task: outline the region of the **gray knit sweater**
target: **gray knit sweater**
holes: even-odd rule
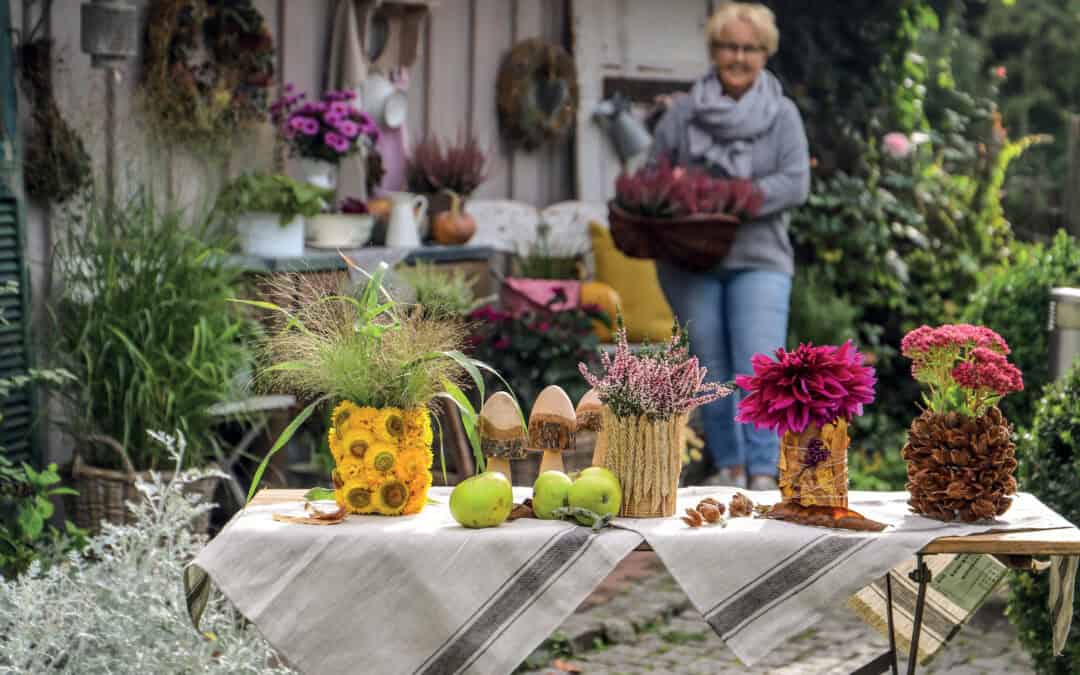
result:
[[[788,234],[788,209],[805,203],[809,193],[810,175],[808,144],[800,114],[794,103],[785,97],[773,123],[767,132],[752,142],[752,179],[764,194],[764,202],[757,218],[741,224],[730,252],[720,265],[723,270],[746,269],[778,271],[790,275],[794,273],[793,251]],[[651,155],[654,159],[665,155],[675,164],[689,167],[695,163],[690,154],[687,128],[693,113],[691,96],[679,96],[656,127]]]

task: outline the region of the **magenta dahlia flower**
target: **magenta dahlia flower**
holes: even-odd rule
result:
[[[863,365],[863,357],[850,341],[839,347],[804,344],[790,352],[782,348],[775,350],[776,361],[764,354],[756,354],[752,359],[754,376],[738,375],[735,383],[750,393],[739,403],[736,421],[754,424],[756,428],[771,428],[780,436],[789,431],[800,433],[812,425],[822,426],[841,418],[848,420],[863,413],[863,405],[873,402],[876,379],[873,367]]]

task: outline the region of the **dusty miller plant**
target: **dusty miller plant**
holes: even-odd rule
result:
[[[214,506],[201,500],[200,496],[182,494],[182,486],[211,474],[205,470],[184,471],[166,483],[157,473],[137,486],[145,498],[129,506],[139,518],[133,526],[120,526],[104,523],[102,533],[92,538],[84,555],[71,554],[67,560],[46,570],[35,562],[27,573],[11,581],[0,582],[0,672],[112,673],[121,672],[162,673],[275,673],[292,672],[279,665],[271,646],[218,595],[208,603],[201,622],[202,635],[194,629],[188,616],[181,582],[183,568],[205,544],[205,537],[191,533],[191,522]],[[150,432],[180,467],[186,443],[183,438]]]

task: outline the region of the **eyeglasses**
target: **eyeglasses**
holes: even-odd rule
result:
[[[713,50],[723,52],[729,55],[734,55],[743,54],[749,56],[760,54],[767,51],[765,47],[760,45],[755,45],[739,44],[728,42],[710,41],[710,48]]]

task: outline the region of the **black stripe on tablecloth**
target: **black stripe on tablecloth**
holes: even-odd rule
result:
[[[785,564],[793,558],[815,544],[828,535],[822,534],[817,537],[806,542],[801,546],[793,550],[788,554],[780,559],[770,567],[764,570],[756,577],[750,580],[740,588],[719,601],[715,604],[702,615],[709,616],[737,595],[744,589],[752,585],[759,580]]]
[[[776,604],[798,593],[803,587],[828,571],[860,547],[870,543],[871,538],[848,537],[829,535],[823,538],[752,587],[748,588],[706,619],[717,635],[726,640],[744,625]]]
[[[489,650],[493,645],[497,644],[502,635],[514,625],[519,618],[523,615],[537,602],[541,599],[550,588],[572,569],[579,559],[584,556],[597,539],[597,535],[590,536],[584,547],[579,550],[556,575],[551,578],[548,583],[531,597],[509,620],[505,622],[499,630],[488,639],[481,649],[460,668],[459,672],[468,668]]]
[[[935,638],[946,643],[956,631],[960,625],[941,610],[928,595],[924,604],[923,623],[924,629],[933,633]],[[894,573],[892,587],[893,607],[902,610],[912,621],[914,614],[918,595]],[[883,578],[871,585],[872,590],[881,597],[883,601],[887,600],[885,582]],[[887,612],[887,603],[884,610]]]
[[[419,668],[416,672],[419,672],[449,644],[468,628],[476,617],[484,612],[493,601],[510,585],[514,582],[519,574],[538,556],[553,545],[554,541],[566,533],[562,531],[557,531],[530,556],[526,558],[503,582],[466,620],[461,623],[459,628],[450,635],[446,639]]]
[[[511,580],[492,596],[465,630],[459,632],[415,672],[425,675],[443,675],[456,672],[472,659],[484,644],[498,632],[500,628],[514,617],[523,606],[529,604],[559,576],[560,570],[583,550],[593,537],[591,531],[585,528],[576,527],[560,534],[551,545],[534,554],[519,570]]]

